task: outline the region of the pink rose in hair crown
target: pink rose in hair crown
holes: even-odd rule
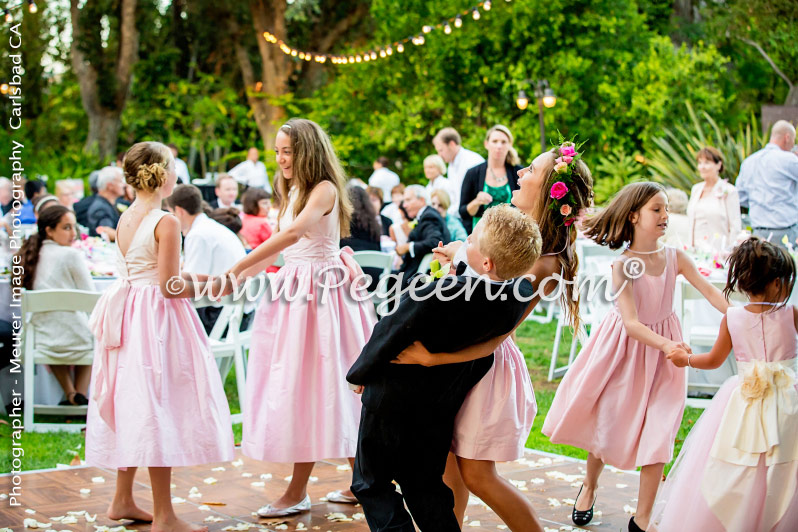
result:
[[[573,161],[573,157],[571,156],[565,156],[565,155],[561,158],[564,163],[569,164]]]
[[[564,216],[569,216],[567,215],[571,214],[572,210],[571,206],[567,204],[561,206],[560,210],[560,214]]]
[[[562,146],[559,151],[562,156],[571,157],[571,158],[575,157],[577,153],[576,152],[575,148],[571,145],[566,145],[568,146]]]
[[[550,197],[558,200],[563,198],[567,194],[569,190],[566,184],[560,181],[553,183],[550,192]]]
[[[567,169],[568,164],[564,162],[560,162],[556,164],[555,163],[554,169],[556,173],[562,173],[566,171]]]

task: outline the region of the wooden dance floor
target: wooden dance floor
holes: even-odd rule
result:
[[[173,493],[176,511],[180,517],[192,522],[206,524],[211,531],[252,531],[305,530],[366,532],[368,528],[359,506],[328,503],[322,499],[328,492],[349,486],[351,473],[346,462],[320,462],[316,466],[308,489],[313,503],[311,512],[283,519],[259,519],[253,513],[257,508],[279,496],[287,485],[286,477],[291,474],[291,465],[263,463],[243,457],[238,449],[235,462],[176,469],[173,478]],[[23,532],[25,518],[51,525],[48,531],[123,532],[122,524],[129,530],[148,530],[150,525],[111,521],[104,515],[114,491],[115,472],[86,466],[67,469],[25,473],[22,477],[22,506],[11,509],[4,494],[0,506],[0,528],[9,527],[15,532]],[[584,462],[528,450],[527,455],[519,461],[500,464],[501,473],[518,486],[534,505],[547,531],[580,530],[570,522],[571,506],[584,474]],[[639,477],[636,473],[618,471],[608,467],[602,477],[594,521],[587,530],[625,531],[631,509],[635,507]],[[507,529],[490,509],[473,497],[468,507],[464,532]],[[140,469],[136,478],[135,494],[141,506],[151,511],[151,496],[146,471]],[[0,493],[7,494],[11,491],[11,477],[5,475],[0,478]]]

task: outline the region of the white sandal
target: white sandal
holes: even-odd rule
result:
[[[311,510],[311,501],[309,495],[306,495],[304,499],[298,503],[292,506],[283,508],[276,508],[269,504],[260,508],[257,512],[258,516],[266,518],[275,517],[280,517],[298,514],[307,511]]]

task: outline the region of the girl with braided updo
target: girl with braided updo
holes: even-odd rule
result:
[[[175,217],[160,209],[163,199],[171,195],[177,180],[172,153],[164,144],[144,141],[130,148],[123,159],[125,179],[137,192],[135,201],[121,216],[117,229],[117,253],[119,278],[98,301],[89,323],[96,340],[86,438],[86,460],[90,465],[118,470],[115,496],[108,510],[108,518],[152,521],[152,530],[185,532],[207,530],[178,519],[172,507],[170,489],[171,467],[233,460],[233,440],[229,410],[219,374],[203,327],[189,300],[210,284],[214,294],[221,293],[222,279],[211,280],[205,276],[181,274],[179,262],[181,242],[179,223]],[[132,487],[138,466],[149,467],[154,506],[152,515],[138,507],[133,499]]]
[[[470,491],[488,504],[513,531],[543,530],[529,501],[518,489],[498,474],[495,465],[496,461],[512,461],[521,457],[537,410],[534,394],[523,355],[510,336],[506,335],[455,353],[430,354],[423,345],[416,343],[400,355],[399,362],[433,365],[468,361],[495,354],[494,365],[486,376],[470,391],[456,419],[452,450],[444,478],[455,494],[455,514],[463,521]],[[530,166],[518,172],[519,189],[513,192],[512,204],[537,221],[542,237],[542,255],[530,272],[536,291],[527,311],[531,312],[544,295],[549,296],[559,290],[561,307],[565,309],[574,327],[578,327],[579,300],[573,292],[578,263],[573,247],[576,236],[575,224],[592,203],[592,176],[588,167],[579,157],[572,143],[566,143],[536,157]],[[433,250],[441,262],[457,261],[463,249],[460,241]],[[565,195],[556,199],[562,189],[560,185],[566,185]],[[564,166],[558,166],[566,157],[570,158]],[[566,281],[561,287],[559,279]]]

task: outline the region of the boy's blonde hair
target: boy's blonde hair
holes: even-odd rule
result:
[[[525,275],[540,256],[542,242],[540,233],[537,223],[529,216],[508,204],[503,204],[486,210],[480,222],[480,231],[478,244],[480,252],[494,262],[497,277],[507,280]]]

